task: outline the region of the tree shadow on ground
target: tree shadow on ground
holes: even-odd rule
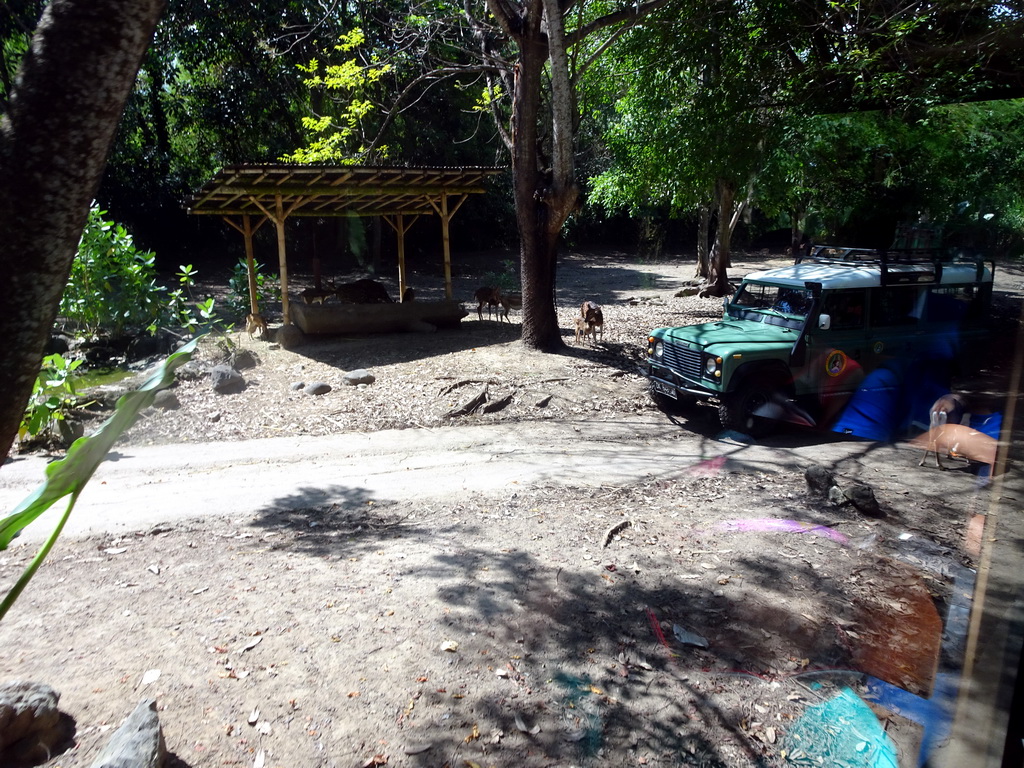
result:
[[[368,498],[360,489],[329,489],[346,500],[332,505],[305,504],[325,494],[311,487],[263,510],[254,525],[279,534],[278,554],[300,553],[316,559],[356,561],[360,594],[347,597],[350,620],[364,632],[384,608],[396,643],[386,655],[386,674],[360,666],[365,698],[375,686],[396,711],[411,702],[396,722],[368,721],[369,733],[393,745],[413,745],[405,758],[413,765],[502,764],[520,766],[630,764],[643,760],[715,766],[778,765],[777,748],[752,724],[762,718],[756,707],[769,702],[781,730],[814,697],[800,682],[801,675],[837,669],[850,676],[851,648],[840,627],[858,618],[842,578],[818,569],[841,547],[831,540],[814,540],[819,559],[793,556],[789,540],[777,548],[761,546],[711,570],[719,582],[689,581],[671,556],[646,556],[642,565],[624,565],[632,555],[605,549],[602,560],[583,558],[571,531],[578,518],[550,513],[550,522],[534,530],[527,510],[477,510],[458,501],[432,506]],[[823,525],[825,514],[795,504],[780,511],[813,525]],[[680,642],[677,627],[705,638],[707,649]],[[697,534],[691,547],[712,548],[710,528]],[[445,637],[454,644],[449,652],[440,647]],[[780,708],[784,693],[795,697]]]

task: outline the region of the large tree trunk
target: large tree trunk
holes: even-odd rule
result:
[[[0,393],[0,456],[8,455],[38,371],[92,199],[96,193],[120,116],[165,0],[52,0],[47,6],[19,72],[5,117],[0,124],[0,323]]]
[[[720,178],[716,183],[716,194],[718,210],[718,224],[716,238],[711,257],[711,276],[705,294],[715,296],[725,296],[732,292],[727,273],[730,262],[731,234],[735,223],[733,213],[736,189],[731,183]]]
[[[560,15],[556,0],[542,0],[549,14],[545,28],[541,24],[540,4],[538,0],[527,15],[517,39],[521,54],[515,84],[513,111],[512,161],[517,219],[520,235],[523,306],[522,341],[529,347],[544,351],[555,351],[563,346],[554,300],[558,244],[562,226],[575,206],[578,198],[573,161],[573,104]],[[549,60],[551,83],[551,163],[544,162],[538,127],[541,114],[542,77]]]

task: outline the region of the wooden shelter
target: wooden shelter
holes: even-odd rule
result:
[[[469,195],[485,192],[485,179],[503,172],[500,168],[476,167],[406,167],[271,164],[230,166],[221,170],[188,201],[187,208],[190,214],[220,216],[244,236],[248,271],[251,311],[258,314],[252,237],[268,220],[276,226],[284,325],[290,323],[285,223],[289,217],[352,217],[381,216],[396,232],[398,245],[399,295],[406,289],[405,235],[420,216],[436,214],[441,218],[446,299],[452,299],[449,226],[452,219]]]

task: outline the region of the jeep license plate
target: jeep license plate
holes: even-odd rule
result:
[[[660,381],[651,379],[651,383],[653,391],[675,399],[677,399],[677,392],[674,387],[672,387]]]

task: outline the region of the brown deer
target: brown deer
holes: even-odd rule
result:
[[[581,318],[585,320],[595,344],[599,334],[603,342],[603,330],[604,324],[602,307],[594,302],[588,300],[583,302],[581,306]]]
[[[584,317],[580,316],[575,318],[575,344],[579,345],[581,337],[586,341],[586,337],[593,334],[594,330],[594,327],[590,325]]]
[[[942,429],[947,425],[960,425],[967,411],[967,401],[963,396],[950,393],[937,399],[930,409],[929,414],[929,426],[926,449],[918,465],[923,467],[929,454],[934,452],[936,468],[944,469],[940,459],[940,448],[945,448],[948,457],[952,446],[942,444],[948,442],[940,439],[947,430]]]
[[[484,286],[477,289],[474,296],[478,303],[478,319],[482,320],[482,310],[485,303],[488,309],[488,317],[491,317],[492,307],[497,313],[497,308],[501,302],[499,289],[491,286]]]
[[[259,333],[260,337],[266,339],[268,332],[268,325],[265,319],[260,314],[248,313],[246,317],[246,330],[251,341],[254,337],[254,334]]]
[[[522,297],[521,293],[502,293],[499,289],[498,294],[499,303],[502,305],[502,318],[512,323],[508,316],[510,309],[514,309],[518,310],[522,308]]]

